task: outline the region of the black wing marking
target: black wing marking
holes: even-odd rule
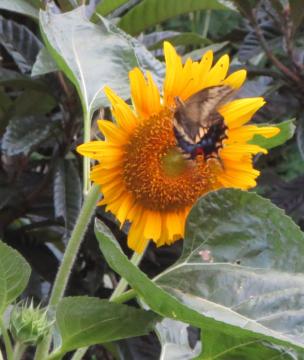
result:
[[[233,92],[233,89],[228,86],[225,85],[221,86],[216,86],[204,89],[191,96],[190,98],[183,102],[178,98],[175,99],[177,105],[174,116],[174,126],[185,139],[191,143],[195,143],[206,134],[209,127],[213,124],[219,123],[223,121],[222,116],[217,112],[217,108],[229,98]]]

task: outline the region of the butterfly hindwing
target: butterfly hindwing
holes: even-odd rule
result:
[[[224,86],[216,86],[201,90],[193,95],[184,102],[177,98],[176,99],[176,105],[177,105],[174,116],[174,126],[182,136],[184,136],[187,141],[191,143],[195,143],[207,132],[211,125],[222,122],[223,120],[217,109],[233,93],[233,89],[228,86],[222,85]]]

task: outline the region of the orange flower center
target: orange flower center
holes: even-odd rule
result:
[[[140,125],[136,128],[125,148],[124,167],[124,181],[129,192],[145,207],[152,210],[177,210],[192,206],[199,196],[217,187],[216,186],[216,175],[220,166],[219,161],[211,159],[205,162],[202,156],[198,156],[195,160],[190,160],[186,159],[177,146],[176,139],[173,132],[172,119],[173,115],[172,111],[168,109],[164,109],[160,113],[142,121]]]

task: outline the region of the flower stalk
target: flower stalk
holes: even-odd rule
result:
[[[56,306],[62,298],[67,285],[71,270],[74,263],[84,236],[100,195],[100,189],[98,185],[93,185],[90,190],[85,200],[77,221],[68,244],[61,264],[57,274],[51,295],[49,303],[50,306]],[[46,360],[51,340],[51,335],[48,335],[41,343],[38,347],[36,353],[35,360]]]

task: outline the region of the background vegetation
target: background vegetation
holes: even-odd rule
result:
[[[92,138],[97,136],[95,121],[99,116],[111,118],[105,99],[94,86],[92,76],[104,84],[111,80],[111,86],[118,89],[123,97],[128,97],[127,67],[139,66],[151,70],[160,83],[164,73],[162,46],[163,40],[169,40],[183,56],[199,59],[207,49],[213,49],[217,58],[224,53],[229,53],[232,61],[231,71],[246,67],[249,80],[237,96],[264,96],[268,104],[253,118],[256,123],[281,123],[283,138],[291,138],[287,143],[270,151],[270,155],[256,159],[256,167],[263,170],[256,191],[286,211],[303,230],[304,224],[304,64],[304,1],[254,0],[237,1],[193,0],[99,0],[84,1],[70,0],[47,1],[33,0],[0,0],[0,141],[1,151],[0,174],[0,238],[21,253],[32,267],[30,282],[23,296],[45,304],[68,238],[74,225],[82,203],[82,163],[75,151],[76,146],[83,142],[83,112],[94,115],[91,133]],[[199,354],[199,331],[193,327],[186,328],[177,322],[163,325],[161,343],[154,334],[120,341],[112,349],[99,345],[91,348],[85,359],[112,359],[114,354],[121,359],[158,359],[161,351],[168,351],[166,359],[183,359]],[[88,295],[107,299],[117,283],[117,276],[101,255],[91,225],[73,269],[66,295]],[[157,249],[151,244],[141,265],[142,270],[150,277],[154,277],[179,258],[183,244],[179,242],[172,246]],[[126,253],[126,229],[121,230],[113,217],[102,208],[98,208],[97,215],[112,231]],[[111,52],[105,52],[107,41],[119,31],[132,46],[134,55],[127,47],[122,55],[113,47]],[[84,69],[84,79],[77,78],[75,51]],[[50,52],[54,45],[62,57]],[[286,246],[281,252],[281,256],[290,249]],[[29,348],[28,359],[34,358]],[[64,60],[60,71],[57,64]],[[278,137],[276,146],[283,141]],[[251,359],[248,348],[246,358]]]

